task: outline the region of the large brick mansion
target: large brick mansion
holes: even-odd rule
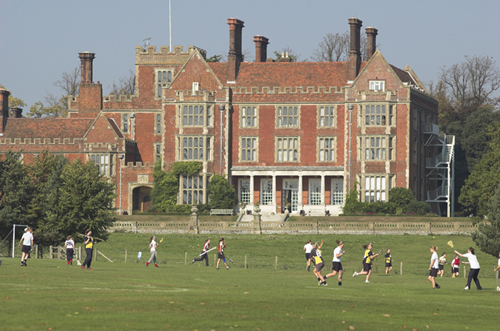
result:
[[[177,161],[198,161],[204,163],[200,175],[180,177],[178,204],[206,203],[207,184],[212,174],[225,174],[236,189],[240,201],[250,206],[259,201],[263,213],[281,213],[288,208],[294,213],[301,210],[322,215],[327,209],[333,215],[338,214],[348,191],[357,185],[362,201],[388,201],[388,191],[393,187],[411,188],[418,200],[428,200],[428,191],[438,188],[426,169],[426,159],[437,156],[438,149],[425,143],[437,125],[438,101],[431,97],[410,66],[400,69],[388,63],[376,46],[377,29],[367,27],[367,61],[361,60],[360,39],[361,20],[350,18],[350,50],[348,62],[292,62],[286,54],[277,62],[267,57],[268,39],[262,36],[254,36],[256,57],[255,62],[244,62],[242,52],[242,31],[245,23],[232,17],[229,21],[229,50],[227,63],[206,62],[206,52],[200,48],[164,47],[136,47],[136,90],[133,96],[103,96],[102,85],[93,81],[93,67],[94,53],[81,52],[81,82],[79,94],[69,99],[70,113],[69,118],[21,118],[20,112],[13,118],[8,118],[8,91],[0,89],[0,153],[9,149],[22,150],[24,161],[29,162],[44,150],[73,159],[92,160],[117,186],[117,209],[133,214],[148,208],[153,182],[153,163],[160,159],[166,167]]]

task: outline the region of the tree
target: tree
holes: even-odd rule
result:
[[[500,186],[496,186],[495,192],[488,205],[488,220],[491,224],[483,223],[479,223],[477,231],[473,232],[471,236],[476,245],[485,253],[489,254],[497,258],[500,251]]]
[[[489,128],[489,135],[492,140],[486,153],[484,153],[481,159],[465,182],[458,200],[463,206],[464,214],[468,215],[472,214],[477,215],[487,215],[487,206],[497,187],[500,183],[500,172],[497,170],[500,169],[500,123]]]
[[[275,59],[278,63],[283,55],[284,54],[288,54],[288,58],[289,57],[291,62],[299,62],[301,57],[301,55],[300,54],[296,54],[288,45],[286,48],[285,46],[282,50],[273,52],[275,56]],[[306,59],[305,59],[304,62],[308,60]]]
[[[40,101],[35,102],[35,104],[31,106],[27,115],[29,117],[41,118],[42,117],[65,117],[68,113],[68,108],[66,104],[66,107],[64,102],[65,98],[62,98],[58,101],[55,100],[53,95],[50,94],[46,96],[46,100],[49,100],[49,104],[50,105],[46,106]]]
[[[317,49],[314,50],[312,58],[314,61],[321,62],[346,61],[348,57],[349,51],[349,34],[345,32],[341,34],[337,33],[337,34],[328,33],[319,44]]]
[[[134,95],[135,93],[135,74],[131,69],[128,76],[123,76],[125,77],[120,78],[118,84],[113,83],[112,92],[111,90],[110,94],[119,95]]]
[[[205,61],[210,62],[219,62],[223,59],[223,55],[219,54],[220,55],[215,54],[217,55],[214,55],[206,59],[208,60]]]
[[[319,44],[317,49],[314,50],[312,58],[314,61],[323,62],[346,61],[348,60],[350,48],[350,36],[348,32],[345,32],[341,34],[337,33],[337,34],[328,33]],[[360,33],[360,47],[361,57],[363,61],[367,61],[367,36],[365,32]],[[377,44],[377,48],[381,45]]]
[[[81,79],[80,78],[80,66],[76,66],[72,71],[67,72],[63,72],[61,79],[53,83],[53,84],[65,93],[64,96],[71,95],[76,96],[79,91],[79,87]]]
[[[62,172],[62,185],[59,190],[59,217],[54,217],[51,226],[57,230],[59,234],[63,237],[70,234],[84,233],[86,229],[91,229],[95,236],[104,239],[108,236],[107,229],[114,220],[114,209],[112,206],[113,201],[116,196],[115,191],[115,185],[107,179],[102,177],[94,163],[90,162],[84,163],[79,159],[65,166]]]
[[[225,177],[218,175],[214,175],[211,179],[207,189],[210,202],[212,208],[219,209],[233,209],[237,205],[238,201],[237,195],[235,190],[233,186],[229,184],[229,183]]]
[[[29,177],[26,169],[23,165],[21,159],[21,153],[10,150],[4,154],[4,159],[0,162],[0,233],[8,233],[14,224],[31,225],[33,220],[32,204],[32,200],[35,188]]]
[[[179,190],[179,181],[177,177],[170,171],[167,172],[163,170],[162,164],[160,160],[155,163],[153,171],[154,185],[153,189],[151,193],[151,201],[156,210],[161,211],[165,211],[168,206],[172,206],[177,204],[177,198]]]

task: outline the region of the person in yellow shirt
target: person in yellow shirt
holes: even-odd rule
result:
[[[321,244],[315,243],[311,252],[311,255],[313,260],[315,264],[315,268],[313,270],[314,275],[317,277],[318,281],[318,285],[328,286],[325,280],[321,274],[321,271],[324,266],[324,261],[321,255],[321,248],[323,244],[323,240],[321,240]]]
[[[366,275],[366,278],[365,283],[369,283],[369,279],[370,277],[373,264],[373,259],[377,257],[380,254],[374,254],[372,251],[373,245],[370,243],[362,246],[365,250],[363,262],[363,270],[359,273],[355,271],[353,275],[353,277],[360,275]]]
[[[87,270],[93,270],[90,268],[92,260],[93,246],[94,240],[92,236],[91,237],[92,231],[88,229],[84,238],[84,242],[86,254],[86,258],[83,264],[82,265],[82,269],[85,269],[85,266],[87,266]]]

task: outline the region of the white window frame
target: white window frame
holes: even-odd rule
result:
[[[251,200],[251,196],[252,192],[250,192],[250,179],[248,178],[243,178],[238,180],[238,196],[240,203],[243,203],[247,205],[250,204]],[[243,183],[246,182],[248,183],[248,194],[242,190],[243,188]],[[243,196],[244,192],[246,194]]]
[[[343,178],[337,179],[332,177],[331,182],[331,205],[340,205],[340,206],[344,204],[344,183]]]
[[[290,128],[295,129],[300,128],[300,107],[296,105],[287,105],[283,106],[276,106],[276,128]],[[290,110],[292,111],[292,115],[290,115]]]
[[[381,80],[370,80],[369,83],[369,90],[377,92],[380,91],[385,91],[385,81]]]
[[[242,136],[239,140],[239,158],[240,162],[258,162],[258,142],[259,140],[257,136]],[[252,144],[253,145],[249,148],[247,144],[249,140],[250,140]],[[251,158],[249,161],[248,156],[248,151],[250,151],[250,154]]]
[[[206,188],[205,177],[201,174],[196,175],[180,175],[180,204],[194,204],[196,199],[196,204],[202,204],[206,203]],[[201,201],[199,199],[201,193]]]
[[[395,154],[394,150],[395,142],[395,136],[391,135],[363,135],[359,137],[359,155],[360,159],[368,162],[393,161],[395,160]]]
[[[88,160],[94,162],[94,163],[99,170],[99,173],[104,176],[113,176],[114,172],[114,159],[113,161],[114,156],[106,153],[90,153],[92,154],[88,154]]]
[[[317,139],[317,161],[320,162],[335,162],[336,158],[336,137],[334,136],[319,136]],[[325,155],[328,156],[326,160]],[[328,145],[328,147],[324,146]]]
[[[276,138],[276,152],[275,159],[277,163],[283,163],[290,162],[295,163],[300,162],[300,137],[294,136],[296,137],[288,136],[281,136]],[[290,149],[289,145],[291,141],[293,145]],[[289,160],[291,154],[293,160]],[[286,156],[285,154],[286,151]]]
[[[389,125],[388,114],[387,112],[389,107],[385,104],[368,104],[363,106],[363,118],[362,123],[366,126],[383,127]]]
[[[178,160],[185,161],[207,161],[212,160],[212,150],[213,136],[197,135],[179,135],[177,140]],[[184,149],[188,152],[187,158],[184,157]],[[192,157],[189,159],[189,151],[191,148],[192,154],[191,152]],[[197,140],[197,147],[195,147],[195,137]],[[200,157],[200,152],[201,150],[204,156]],[[189,139],[191,139],[191,146],[189,146]],[[203,145],[200,147],[200,138]],[[187,143],[187,146],[184,146],[185,142]],[[195,153],[195,148],[198,151]],[[197,154],[197,159],[194,155]]]
[[[260,182],[261,186],[260,195],[261,199],[260,200],[261,205],[272,205],[273,203],[273,193],[274,189],[273,184],[273,179],[263,178]],[[270,187],[270,191],[266,189]]]
[[[389,199],[389,190],[393,187],[395,176],[391,174],[364,174],[360,176],[361,192],[361,202],[373,202],[380,201],[387,202]]]
[[[318,106],[317,112],[318,114],[318,128],[335,128],[336,126],[336,108],[338,107],[331,105],[327,105],[329,106]]]
[[[309,179],[308,190],[308,204],[311,205],[321,205],[321,179],[317,179],[315,178],[313,179]]]
[[[254,106],[240,106],[240,128],[258,128],[258,108]],[[249,115],[249,109],[251,113]]]

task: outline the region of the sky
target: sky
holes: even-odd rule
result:
[[[377,43],[381,52],[388,62],[400,68],[410,65],[424,84],[436,81],[442,67],[462,62],[465,56],[491,56],[500,67],[500,19],[500,0],[468,0],[369,1],[261,0],[243,1],[235,0],[171,0],[172,16],[172,45],[195,46],[207,50],[207,57],[218,54],[226,56],[229,48],[227,18],[235,17],[245,22],[243,33],[243,49],[250,55],[246,58],[251,61],[255,56],[253,36],[262,35],[269,38],[268,56],[274,51],[289,47],[303,59],[309,59],[326,33],[342,33],[349,30],[348,19],[353,16],[363,21],[363,30],[370,25],[378,29]],[[169,0],[134,1],[130,0],[111,1],[25,0],[20,1],[2,1],[2,19],[0,23],[0,81],[15,97],[23,99],[27,104],[24,113],[37,101],[43,101],[48,92],[56,95],[63,94],[53,83],[61,78],[62,72],[70,72],[80,64],[78,53],[86,50],[97,54],[94,63],[94,82],[100,81],[107,96],[113,84],[134,71],[135,47],[143,45],[146,38],[151,38],[150,46],[169,46]]]

